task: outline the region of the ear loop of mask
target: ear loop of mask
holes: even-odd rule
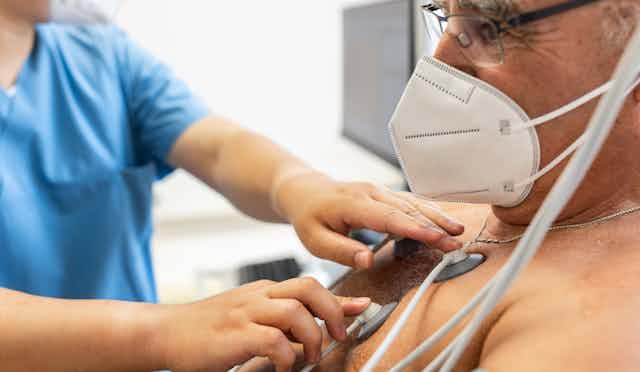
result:
[[[587,94],[564,106],[540,117],[521,123],[515,123],[510,125],[506,130],[511,134],[519,132],[541,125],[565,115],[588,103],[594,99],[603,95],[611,88],[614,82],[610,81]],[[584,142],[587,136],[583,134],[557,157],[543,168],[534,174],[527,178],[518,182],[509,182],[499,185],[499,189],[506,189],[515,190],[530,185],[550,172],[577,150]],[[640,76],[638,81],[632,85],[628,91],[627,96],[640,82]]]
[[[591,92],[564,106],[547,114],[531,120],[524,123],[514,124],[511,126],[511,130],[515,132],[522,131],[548,122],[563,116],[572,111],[573,111],[607,92],[612,86],[613,82],[609,81]]]
[[[528,129],[532,127],[539,126],[564,115],[582,106],[596,98],[601,96],[610,90],[613,84],[613,81],[609,81],[591,92],[564,106],[547,114],[523,123],[515,124],[511,125],[511,131],[516,132]],[[637,80],[630,86],[626,93],[627,97],[640,83],[640,75]]]
[[[512,130],[516,132],[528,129],[548,122],[564,115],[578,108],[609,91],[613,83],[611,80],[593,91],[565,106],[552,112],[539,117],[524,123],[512,126]],[[542,169],[530,177],[515,184],[514,188],[519,188],[524,187],[535,182],[547,174],[572,154],[583,145],[586,139],[586,133],[581,136],[557,157]],[[637,80],[630,86],[626,93],[627,97],[640,83],[640,75]]]
[[[542,169],[530,177],[520,182],[515,184],[515,188],[519,188],[524,187],[536,181],[544,176],[556,167],[563,161],[576,151],[580,147],[583,145],[586,138],[586,134],[583,134],[562,153]]]
[[[634,90],[640,86],[640,75],[639,75],[637,80],[636,81],[629,89],[627,93],[627,95],[630,95]]]

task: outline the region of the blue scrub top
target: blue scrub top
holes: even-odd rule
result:
[[[33,294],[61,298],[97,298],[155,302],[156,293],[150,248],[151,227],[152,182],[172,171],[164,161],[177,138],[192,124],[208,115],[208,109],[167,67],[131,42],[124,33],[114,27],[87,27],[52,25],[39,25],[36,45],[18,77],[16,94],[11,96],[0,88],[0,286]]]

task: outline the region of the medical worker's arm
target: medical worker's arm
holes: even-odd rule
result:
[[[367,184],[353,184],[337,182],[311,169],[297,158],[264,137],[244,129],[225,119],[213,117],[204,102],[197,98],[185,83],[175,76],[167,66],[129,40],[124,33],[116,31],[113,36],[115,52],[115,72],[119,75],[127,104],[131,129],[135,136],[138,162],[156,164],[160,176],[170,170],[166,162],[175,167],[184,168],[221,193],[246,214],[267,221],[291,223],[308,249],[317,256],[360,268],[371,267],[373,256],[366,246],[345,236],[352,230],[366,228],[418,240],[444,250],[451,250],[462,246],[450,236],[462,233],[463,226],[445,217],[434,204],[429,204],[408,194],[396,193]]]
[[[364,228],[410,238],[430,244],[445,251],[461,248],[461,243],[450,236],[462,234],[464,227],[447,216],[436,205],[419,199],[407,193],[397,193],[365,183],[343,183],[334,181],[325,175],[314,171],[294,156],[264,137],[244,129],[225,119],[209,117],[193,125],[179,137],[169,154],[169,163],[174,166],[184,168],[223,194],[238,208],[249,215],[267,221],[291,223],[307,248],[315,255],[353,267],[366,268],[372,266],[373,256],[366,246],[346,236],[352,230]]]
[[[303,346],[307,361],[318,360],[322,338],[322,332],[313,315],[325,320],[332,336],[340,340],[345,340],[344,317],[360,314],[370,303],[369,299],[354,300],[335,297],[312,279],[295,279],[283,283],[257,282],[196,303],[183,305],[159,305],[111,301],[81,300],[75,301],[38,297],[0,288],[0,370],[13,372],[34,371],[60,372],[77,371],[94,372],[171,370],[183,372],[196,371],[225,371],[256,356],[268,357],[281,371],[288,371],[295,361],[297,352]]]

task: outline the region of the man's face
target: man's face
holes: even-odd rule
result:
[[[596,22],[601,22],[603,4],[597,3],[550,17],[503,34],[502,39],[505,52],[504,64],[486,68],[478,68],[462,54],[458,42],[446,34],[441,41],[434,56],[444,62],[479,78],[496,87],[516,101],[533,118],[548,113],[588,93],[610,80],[619,58],[619,53],[608,47],[602,29]],[[597,104],[597,100],[558,119],[536,128],[539,135],[542,151],[541,165],[546,165],[563,151],[582,134]],[[489,0],[502,14],[507,16],[539,9],[558,4],[565,0],[516,0],[509,2],[498,0]],[[529,199],[515,210],[535,212],[564,167],[558,167],[555,171],[537,182]],[[439,1],[448,8],[450,14],[483,14],[494,18],[501,16],[494,11],[482,11],[480,5],[488,0]],[[610,140],[619,141],[613,134]]]

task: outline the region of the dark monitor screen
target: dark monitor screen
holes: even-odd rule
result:
[[[413,0],[393,0],[349,8],[344,11],[343,18],[344,42],[343,135],[392,164],[399,166],[388,132],[388,123],[410,77],[414,66],[413,15]]]

